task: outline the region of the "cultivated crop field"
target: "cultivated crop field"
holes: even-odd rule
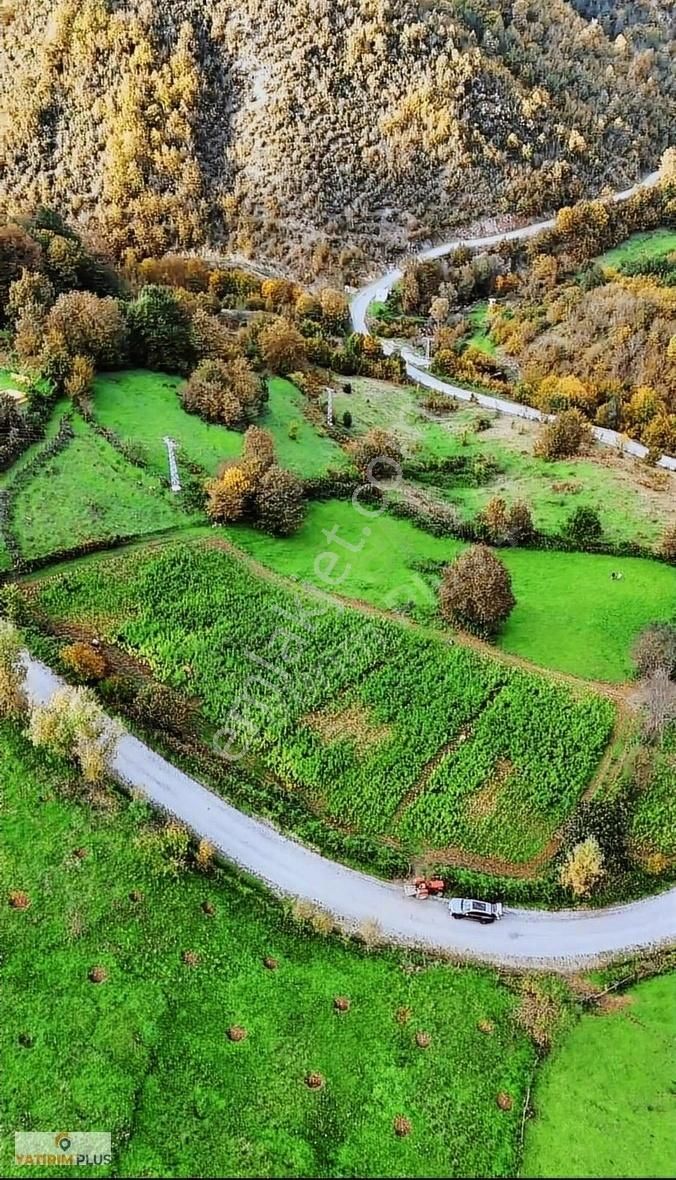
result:
[[[656,855],[672,859],[676,858],[676,792],[674,788],[676,781],[676,725],[672,725],[665,735],[661,749],[657,752],[653,778],[648,789],[639,796],[632,828],[632,836],[643,859]]]
[[[515,1175],[523,1098],[535,1064],[535,1048],[515,1020],[518,1001],[493,971],[449,966],[318,936],[290,919],[288,911],[234,874],[173,868],[158,850],[158,828],[144,806],[108,793],[94,807],[64,768],[42,762],[14,730],[0,729],[0,767],[6,811],[0,868],[3,1017],[0,1027],[3,1074],[0,1120],[5,1128],[66,1126],[107,1128],[113,1133],[114,1175],[287,1176]],[[13,1166],[13,1136],[2,1135],[0,1162],[5,1175]],[[27,894],[28,908],[10,908],[5,900],[13,890]],[[398,1138],[393,1125],[398,1115],[410,1120],[411,1134]],[[246,1030],[246,1038],[232,1042],[227,1033],[234,1025]],[[319,1073],[325,1084],[313,1091],[305,1079]],[[90,982],[93,967],[104,968],[104,982]],[[336,1011],[336,997],[348,999],[348,1011]],[[430,1038],[426,1048],[415,1043],[419,1031]],[[508,1095],[510,1109],[499,1108],[500,1095]]]
[[[395,624],[365,616],[254,576],[250,568],[219,549],[203,543],[191,546],[167,545],[161,552],[90,561],[43,582],[35,591],[35,605],[52,620],[99,628],[100,637],[143,659],[160,679],[200,700],[210,733],[227,731],[227,745],[262,759],[265,766],[306,800],[310,807],[350,830],[402,839],[407,847],[432,848],[458,843],[471,852],[523,862],[538,852],[571,810],[593,775],[613,728],[614,706],[591,692],[579,693]]]

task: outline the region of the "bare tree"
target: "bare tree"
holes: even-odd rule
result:
[[[676,683],[670,679],[668,671],[664,668],[658,668],[645,678],[637,695],[638,701],[644,712],[644,729],[647,737],[652,741],[660,741],[668,725],[676,719]]]

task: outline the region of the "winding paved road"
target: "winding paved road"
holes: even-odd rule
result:
[[[476,393],[451,382],[443,381],[426,371],[428,363],[424,356],[410,348],[384,338],[381,343],[386,355],[400,350],[405,363],[407,375],[418,384],[466,401],[472,400],[486,408],[510,415],[533,420],[544,420],[547,416],[534,408],[489,395]],[[416,257],[422,260],[434,259],[447,255],[462,245],[475,249],[494,245],[500,241],[526,239],[554,226],[555,218],[533,223],[517,229],[474,238],[460,238],[419,252]],[[367,318],[368,308],[373,300],[384,301],[395,283],[402,278],[403,270],[395,268],[358,291],[351,300],[350,309],[352,324],[356,332],[368,334]],[[648,453],[647,447],[614,431],[595,426],[592,431],[599,442],[643,459]],[[660,172],[653,172],[631,188],[613,195],[612,200],[618,202],[628,198],[641,188],[652,186],[659,180]],[[676,472],[676,458],[664,455],[657,464]]]
[[[676,889],[629,905],[602,910],[553,912],[507,909],[502,921],[486,928],[452,920],[441,901],[417,902],[405,898],[400,888],[332,862],[278,832],[273,826],[238,811],[127,733],[118,742],[113,769],[123,782],[146,796],[154,804],[179,818],[198,836],[207,838],[224,858],[262,880],[277,894],[303,898],[331,912],[346,929],[353,929],[368,921],[378,921],[384,940],[515,967],[541,967],[561,971],[583,968],[629,951],[676,943]],[[27,689],[33,700],[45,702],[63,682],[45,665],[27,657]]]

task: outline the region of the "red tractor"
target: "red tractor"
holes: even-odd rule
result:
[[[424,900],[430,897],[441,897],[445,888],[445,882],[440,879],[427,879],[418,875],[404,885],[404,892],[407,897],[413,897],[420,900]]]

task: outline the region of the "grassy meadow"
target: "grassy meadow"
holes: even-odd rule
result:
[[[666,975],[643,983],[621,996],[601,1014],[584,1014],[557,1052],[544,1064],[534,1091],[535,1118],[529,1123],[521,1174],[523,1178],[574,1177],[673,1177],[676,1160],[676,1125],[673,1107],[673,1062],[676,1045],[676,975]]]
[[[540,665],[589,679],[621,682],[631,675],[630,646],[641,627],[656,619],[668,620],[676,616],[676,570],[646,559],[539,550],[505,549],[499,553],[511,573],[517,605],[497,639],[499,648]],[[237,544],[253,556],[288,577],[302,579],[340,595],[356,598],[388,610],[411,604],[423,620],[432,618],[436,609],[436,583],[439,575],[425,573],[425,563],[451,562],[464,548],[462,543],[452,538],[433,537],[410,522],[385,514],[365,520],[349,502],[329,501],[311,505],[306,522],[297,534],[287,539],[270,538],[255,530],[233,525],[228,531]],[[325,581],[320,556],[327,548],[341,555],[332,577],[332,584]],[[355,548],[340,548],[326,541],[334,527],[339,538]],[[622,579],[612,580],[611,573],[620,571]]]
[[[177,442],[179,466],[183,457],[212,476],[223,461],[238,457],[242,447],[242,433],[206,422],[196,415],[184,412],[178,393],[183,382],[180,378],[138,369],[100,376],[96,379],[94,391],[94,408],[97,419],[124,440],[141,447],[151,466],[166,474],[167,458],[163,438],[168,435]],[[306,478],[323,475],[331,467],[346,466],[345,456],[335,442],[327,436],[319,434],[303,415],[302,394],[291,382],[275,376],[268,381],[269,399],[256,424],[271,431],[274,437],[279,462]]]
[[[176,871],[156,853],[157,829],[143,805],[108,794],[93,805],[60,766],[47,767],[11,729],[0,731],[0,763],[6,810],[0,874],[3,1017],[0,1028],[3,1074],[0,1120],[8,1128],[56,1127],[109,1129],[113,1135],[114,1176],[506,1176],[515,1174],[523,1093],[534,1064],[534,1047],[515,1022],[516,999],[493,971],[442,965],[411,955],[368,951],[299,926],[277,902],[229,872]],[[1,1136],[0,1165],[8,1176],[14,1163],[12,1136]],[[4,901],[13,889],[28,894],[29,909],[12,909]],[[398,1115],[410,1120],[411,1134],[398,1138],[393,1124]],[[246,1029],[246,1039],[231,1043],[227,1034],[232,1025]],[[97,985],[88,978],[93,966],[104,967],[107,978]],[[306,1078],[316,1071],[325,1080],[322,1089],[309,1089]],[[348,998],[349,1011],[335,1011],[335,997]],[[51,1175],[54,1170],[24,1168],[25,1175]],[[431,1038],[427,1049],[416,1045],[418,1031]],[[509,1095],[511,1110],[498,1106],[499,1094]],[[270,955],[278,965],[271,971],[262,961]]]

